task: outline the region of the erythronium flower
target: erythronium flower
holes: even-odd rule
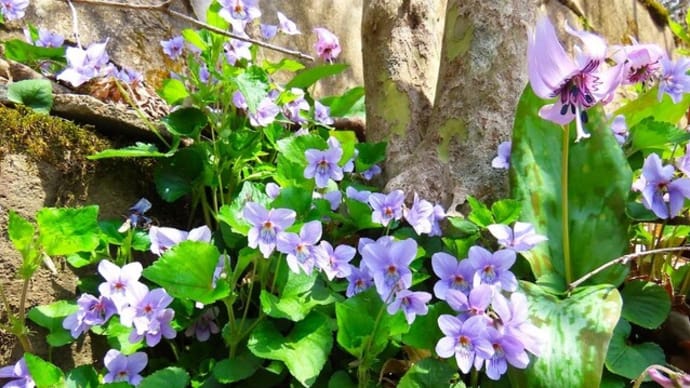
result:
[[[502,375],[506,373],[508,364],[521,369],[526,368],[529,363],[529,357],[525,351],[525,347],[519,338],[507,333],[502,333],[492,327],[487,327],[487,337],[493,348],[493,355],[489,358],[485,360],[486,373],[489,378],[493,380],[499,380]]]
[[[679,103],[684,94],[690,92],[690,77],[687,73],[690,68],[690,58],[682,57],[675,62],[674,62],[667,58],[662,58],[661,63],[663,71],[659,81],[658,99],[661,100],[664,93],[668,94],[674,103]]]
[[[622,84],[627,85],[647,82],[655,76],[660,68],[660,60],[665,57],[664,50],[656,44],[638,44],[635,41],[633,45],[620,47],[613,55],[614,60],[623,64],[624,69],[623,71]]]
[[[276,116],[280,113],[280,107],[269,97],[265,97],[259,104],[256,109],[256,112],[252,113],[253,112],[249,112],[250,124],[255,127],[263,127],[267,126],[275,121]]]
[[[330,115],[330,107],[322,104],[318,101],[314,101],[314,117],[315,121],[323,125],[332,125],[334,122]]]
[[[372,217],[372,221],[380,224],[386,227],[391,220],[399,220],[402,218],[404,198],[404,193],[400,190],[394,190],[388,194],[376,193],[372,193],[369,197],[369,203],[373,209]]]
[[[19,19],[24,17],[26,9],[29,4],[29,0],[0,0],[0,12],[6,20],[10,21]]]
[[[169,227],[162,227],[152,226],[149,230],[149,238],[151,242],[150,251],[159,256],[163,254],[168,249],[186,240],[209,242],[211,241],[211,230],[205,225],[191,230],[189,232]]]
[[[392,293],[407,289],[412,285],[412,274],[409,268],[410,263],[414,260],[417,252],[417,244],[415,240],[409,239],[400,241],[394,241],[389,244],[377,242],[365,245],[361,252],[363,265],[367,267],[373,277],[376,289],[384,302],[388,302],[392,300]]]
[[[160,41],[164,53],[170,58],[174,60],[181,56],[184,48],[184,38],[181,36],[177,36],[168,40],[164,40]]]
[[[479,284],[499,285],[503,290],[511,292],[517,289],[517,280],[514,274],[509,271],[516,259],[516,253],[512,250],[500,250],[493,253],[479,246],[473,246],[469,249],[468,256],[468,261],[475,270],[473,282],[475,286]]]
[[[98,266],[98,271],[106,281],[100,284],[98,288],[101,295],[110,298],[120,313],[122,308],[136,301],[137,295],[145,294],[149,289],[144,284],[138,281],[144,268],[139,262],[133,262],[125,265],[121,268],[107,260],[102,260]]]
[[[367,267],[363,265],[360,265],[360,268],[355,267],[351,267],[351,273],[347,277],[348,283],[348,287],[346,291],[346,296],[349,298],[353,296],[370,288],[373,283],[373,279]]]
[[[455,357],[458,366],[463,373],[468,373],[474,364],[475,369],[481,368],[482,363],[493,355],[493,347],[486,334],[487,322],[485,318],[481,316],[474,316],[469,318],[463,322],[459,319],[451,315],[442,314],[438,319],[438,323],[441,330],[445,336],[439,340],[435,348],[437,354],[443,358]]]
[[[497,150],[497,156],[492,160],[491,165],[493,168],[502,169],[508,169],[510,166],[510,162],[511,148],[512,144],[510,141],[506,141],[499,144]]]
[[[313,248],[321,238],[322,232],[322,224],[318,221],[311,221],[303,225],[299,234],[285,232],[278,235],[277,242],[277,248],[279,252],[287,254],[287,262],[290,269],[295,273],[299,273],[301,268],[308,276],[312,272],[315,262],[315,258],[313,254]]]
[[[67,68],[57,75],[57,79],[68,82],[74,86],[77,87],[95,77],[105,76],[111,73],[114,68],[109,62],[109,57],[106,51],[107,41],[103,43],[96,43],[92,44],[85,50],[75,47],[69,47],[66,49],[65,56],[68,64]]]
[[[215,320],[218,316],[218,307],[213,306],[202,313],[192,325],[185,330],[185,335],[189,337],[195,335],[198,341],[203,342],[207,341],[210,337],[211,334],[216,334],[220,332],[220,330]]]
[[[428,312],[428,308],[427,304],[431,299],[432,295],[430,293],[421,291],[415,292],[408,290],[402,290],[396,293],[394,301],[388,305],[387,310],[388,314],[392,315],[396,313],[397,311],[402,310],[409,325],[412,324],[417,315],[426,315]]]
[[[332,33],[328,30],[324,28],[314,28],[314,31],[317,35],[317,41],[315,45],[315,49],[319,57],[325,61],[329,62],[333,62],[341,52],[341,49],[338,38]]]
[[[356,253],[356,249],[348,245],[338,245],[334,250],[330,243],[326,241],[322,241],[319,245],[314,247],[313,251],[317,264],[324,272],[329,280],[333,280],[335,278],[344,278],[349,276],[352,272],[352,267],[349,263],[354,257]]]
[[[439,279],[434,286],[434,295],[441,300],[445,300],[448,294],[448,290],[457,290],[469,295],[472,284],[472,280],[475,270],[472,266],[469,261],[465,260],[458,261],[455,257],[443,252],[436,252],[431,258],[431,267],[436,275]]]
[[[248,233],[248,247],[255,248],[258,246],[265,258],[268,258],[275,248],[278,234],[293,224],[297,215],[293,210],[287,209],[274,209],[268,210],[258,203],[251,202],[247,202],[243,211],[243,217],[253,226]]]
[[[416,192],[414,194],[414,198],[412,207],[403,211],[404,217],[413,228],[418,235],[425,233],[429,234],[432,230],[432,226],[431,222],[434,209],[432,204],[424,199],[420,200]]]
[[[0,368],[0,379],[13,379],[7,383],[2,387],[13,388],[34,388],[36,385],[29,371],[23,356],[17,363]]]
[[[309,149],[305,151],[305,155],[308,164],[304,171],[304,177],[309,179],[314,177],[317,188],[325,188],[328,184],[328,180],[331,179],[338,181],[343,179],[343,173],[342,169],[338,164],[343,153],[342,149],[339,142],[332,136],[329,140],[329,146],[327,150]]]
[[[104,360],[104,364],[108,372],[103,378],[104,383],[110,383],[123,381],[136,386],[140,383],[143,378],[140,374],[145,367],[148,361],[148,356],[143,352],[136,352],[128,356],[115,349],[110,349],[106,354]]]
[[[519,252],[528,251],[538,244],[548,240],[548,238],[535,232],[534,227],[531,223],[516,222],[512,229],[507,225],[501,224],[492,224],[487,227],[490,233],[497,239],[499,244],[504,247]]]
[[[69,331],[73,338],[77,338],[84,332],[88,330],[95,325],[101,325],[108,321],[109,318],[117,312],[115,304],[108,298],[102,295],[97,298],[94,296],[86,293],[81,295],[77,301],[78,311],[67,316],[64,320],[62,326]]]
[[[479,284],[470,291],[469,296],[459,290],[449,289],[446,295],[446,299],[450,307],[454,310],[460,313],[464,317],[466,316],[485,315],[486,312],[493,299],[494,291],[492,287],[484,284]]]
[[[600,37],[589,32],[572,30],[566,23],[566,32],[580,39],[583,44],[583,49],[576,48],[576,60],[569,57],[559,41],[554,28],[547,16],[542,16],[538,19],[535,30],[530,30],[528,40],[528,71],[531,87],[536,94],[543,98],[557,97],[555,103],[543,106],[539,112],[540,117],[565,126],[575,118],[577,131],[576,142],[591,136],[583,130],[583,121],[586,121],[586,110],[609,96],[619,84],[623,67],[619,65],[608,69],[604,68],[607,47],[605,41]]]
[[[680,178],[674,179],[675,168],[671,165],[663,165],[661,160],[657,154],[652,153],[645,160],[640,178],[634,183],[633,187],[642,192],[642,202],[645,207],[653,211],[658,218],[665,219],[672,218],[678,215],[681,211],[686,198],[690,198],[690,178]]]
[[[619,144],[624,144],[629,134],[625,118],[625,116],[621,115],[617,115],[612,122],[610,127],[616,139]]]
[[[288,35],[292,35],[301,34],[296,25],[293,21],[289,19],[281,12],[277,12],[277,16],[279,21],[279,30]]]

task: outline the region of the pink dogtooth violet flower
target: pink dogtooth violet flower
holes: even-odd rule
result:
[[[564,126],[575,120],[577,132],[576,142],[591,136],[584,129],[583,125],[587,120],[586,110],[602,101],[606,101],[620,83],[624,67],[620,64],[611,68],[605,65],[607,46],[604,39],[595,34],[584,31],[575,30],[566,24],[565,29],[569,34],[581,40],[583,47],[574,46],[575,57],[571,59],[559,41],[554,28],[549,19],[542,15],[538,20],[535,28],[529,30],[528,43],[528,75],[532,89],[538,97],[550,99],[557,97],[555,102],[542,107],[539,112],[539,117]]]

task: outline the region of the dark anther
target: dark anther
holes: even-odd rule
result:
[[[563,105],[560,111],[561,116],[562,115],[565,115],[567,112],[569,104],[564,104],[566,105]]]
[[[581,121],[583,124],[588,122],[588,117],[587,112],[583,110],[583,111],[580,112],[580,115]]]

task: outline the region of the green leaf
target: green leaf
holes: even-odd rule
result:
[[[97,334],[106,335],[108,344],[113,348],[118,350],[125,355],[130,355],[141,349],[144,346],[143,339],[135,343],[131,343],[129,339],[131,332],[135,329],[125,326],[120,323],[119,319],[110,319],[106,325],[105,328],[97,326],[92,327],[91,330]]]
[[[29,372],[37,387],[48,387],[52,388],[63,387],[65,384],[65,377],[62,371],[58,367],[51,363],[44,360],[37,356],[30,353],[24,353],[24,357]]]
[[[664,352],[659,345],[649,342],[638,344],[632,344],[629,339],[631,331],[631,326],[625,319],[621,319],[616,326],[606,356],[606,367],[612,372],[630,379],[636,379],[649,365],[656,364],[665,365],[665,356]]]
[[[645,93],[620,108],[613,113],[612,117],[621,114],[625,116],[628,128],[632,128],[644,119],[650,117],[657,121],[664,121],[675,125],[683,117],[690,106],[690,95],[685,94],[682,100],[676,105],[668,95],[664,94],[661,101],[658,100],[658,86],[655,86]]]
[[[398,387],[403,388],[410,387],[416,387],[420,388],[425,387],[431,388],[438,387],[449,387],[457,372],[457,368],[444,361],[434,358],[426,358],[413,364],[413,365],[399,381]]]
[[[251,66],[244,72],[235,78],[235,82],[237,87],[244,97],[250,112],[255,113],[259,104],[267,95],[268,79],[264,70],[256,66]]]
[[[468,204],[470,205],[471,211],[467,217],[468,220],[474,223],[480,227],[485,228],[490,225],[495,223],[491,210],[483,203],[478,200],[472,196],[468,196],[467,199]]]
[[[262,310],[269,316],[276,318],[283,318],[295,321],[300,321],[306,317],[315,306],[331,304],[337,301],[326,286],[318,279],[317,274],[307,275],[302,273],[296,274],[291,271],[287,271],[287,278],[278,296],[272,294],[266,290],[261,290],[260,298]]]
[[[258,357],[266,359],[278,360],[284,362],[291,374],[301,383],[306,386],[312,385],[316,380],[327,360],[333,344],[331,323],[329,318],[325,315],[317,312],[312,312],[303,320],[296,323],[290,333],[285,337],[279,332],[271,321],[262,321],[252,332],[248,340],[247,346],[252,353]]]
[[[438,317],[442,314],[453,314],[447,303],[436,303],[428,307],[430,308],[426,315],[416,317],[410,328],[409,332],[403,335],[402,342],[405,344],[418,349],[425,349],[433,351],[439,339],[444,336],[438,325]]]
[[[39,232],[39,241],[46,253],[51,256],[60,255],[69,255],[78,252],[88,252],[94,250],[100,242],[100,231],[97,220],[99,209],[97,205],[78,208],[42,208],[36,215]]]
[[[207,171],[208,157],[205,150],[200,146],[194,146],[178,150],[173,157],[161,161],[156,167],[154,174],[154,179],[157,191],[163,200],[169,202],[173,202],[185,195],[190,193],[204,182],[204,178]]]
[[[373,360],[388,344],[390,336],[405,333],[409,327],[402,314],[390,315],[383,311],[386,307],[373,287],[342,302],[336,302],[337,338],[338,344],[349,353],[357,358],[364,356],[369,360]],[[380,315],[378,328],[374,333],[376,318]],[[369,350],[366,354],[362,354],[370,341]]]
[[[199,32],[193,29],[187,29],[181,30],[181,34],[185,40],[200,50],[204,51],[209,47],[206,43],[199,33]]]
[[[30,65],[43,60],[51,60],[63,63],[65,62],[65,47],[55,48],[38,47],[19,39],[12,39],[4,43],[5,49],[5,55],[7,59]]]
[[[622,301],[619,292],[609,285],[600,285],[576,288],[569,298],[561,299],[549,293],[539,286],[531,283],[521,282],[522,289],[528,298],[530,320],[539,330],[539,338],[542,342],[541,353],[536,359],[532,359],[527,370],[515,372],[515,377],[523,382],[520,386],[537,387],[597,387],[601,379],[607,348],[617,322],[620,316]]]
[[[321,100],[321,103],[329,107],[330,109],[330,115],[333,117],[343,117],[364,116],[364,88],[360,86],[348,90],[340,96],[327,97]]]
[[[11,209],[9,212],[8,229],[9,238],[15,248],[21,253],[24,260],[36,254],[37,253],[33,243],[35,230],[33,224]]]
[[[372,210],[368,204],[353,199],[347,198],[345,200],[347,207],[348,214],[351,216],[349,218],[359,230],[369,229],[374,228],[379,228],[381,225],[372,221]]]
[[[59,347],[74,341],[69,331],[63,328],[62,324],[65,318],[69,315],[76,312],[78,308],[77,304],[73,301],[60,300],[48,305],[37,306],[28,311],[27,315],[30,320],[42,327],[46,328],[49,332],[46,338],[48,344],[54,347]]]
[[[65,388],[96,388],[98,385],[98,375],[93,366],[89,365],[83,365],[69,371],[66,377]]]
[[[667,144],[675,144],[687,142],[690,138],[690,133],[677,127],[675,124],[661,121],[655,121],[653,117],[649,117],[630,128],[630,139],[631,145],[629,155],[641,150],[663,150]]]
[[[7,96],[9,100],[15,103],[24,105],[31,108],[38,113],[49,114],[52,107],[53,101],[52,86],[50,81],[45,79],[30,79],[9,83],[7,90]]]
[[[295,210],[299,214],[306,214],[312,206],[312,191],[297,187],[286,187],[281,189],[280,193],[271,204],[271,208],[286,208]]]
[[[225,223],[230,226],[233,232],[246,236],[251,226],[244,218],[242,214],[246,203],[249,202],[256,202],[267,208],[269,202],[269,198],[265,193],[262,187],[254,183],[248,181],[243,184],[242,188],[230,205],[223,205],[217,215],[217,220]]]
[[[307,89],[321,79],[338,74],[346,70],[349,66],[345,64],[322,64],[304,70],[298,73],[285,87],[286,89],[295,88]]]
[[[668,294],[664,288],[655,283],[637,280],[626,282],[621,294],[624,302],[623,306],[622,317],[635,324],[648,329],[657,329],[667,318],[671,308],[671,301]]]
[[[202,129],[208,124],[207,116],[200,109],[193,107],[186,107],[174,111],[163,118],[161,120],[166,127],[168,131],[175,135],[188,137],[197,138]]]
[[[226,282],[218,281],[214,287],[213,276],[220,254],[217,248],[210,243],[188,240],[181,243],[168,250],[152,265],[143,270],[143,274],[145,278],[154,282],[161,286],[173,297],[198,301],[205,304],[209,304],[219,299],[226,297],[229,293],[229,288]]]
[[[329,136],[336,138],[339,142],[343,151],[343,153],[339,162],[339,165],[344,165],[347,161],[352,160],[355,154],[356,145],[358,142],[356,135],[354,131],[346,130],[333,130],[329,132]]]
[[[338,370],[331,376],[328,382],[328,388],[353,388],[357,387],[357,383],[353,382],[348,373],[344,370]]]
[[[358,156],[355,162],[357,171],[362,172],[367,170],[375,164],[383,162],[386,157],[386,151],[387,143],[385,142],[371,143],[368,142],[364,143],[359,143],[355,146],[358,151]]]
[[[292,136],[282,139],[277,142],[278,150],[284,157],[293,162],[298,163],[304,167],[306,167],[306,163],[305,150],[312,149],[324,150],[328,148],[328,146],[325,140],[319,136],[314,134],[309,135],[301,136]]]
[[[184,370],[178,367],[166,367],[168,368],[158,370],[150,375],[147,376],[139,383],[138,388],[158,388],[162,387],[171,388],[186,388],[190,378],[189,374]]]
[[[447,219],[451,225],[459,231],[463,235],[475,235],[481,231],[480,227],[475,224],[475,223],[464,218],[459,217],[455,216],[448,216]]]
[[[165,100],[169,105],[174,105],[179,104],[183,100],[189,96],[189,92],[187,91],[183,82],[177,79],[169,78],[164,81],[162,87],[158,91],[159,96]]]
[[[268,74],[273,74],[279,71],[284,71],[295,72],[304,69],[305,67],[302,63],[288,58],[282,58],[279,63],[274,63],[267,61],[263,61],[263,67]]]
[[[206,22],[213,27],[223,30],[228,30],[229,24],[223,17],[219,15],[219,12],[222,8],[220,4],[216,1],[212,1],[207,10],[206,17]]]
[[[174,153],[174,149],[166,153],[159,152],[159,151],[156,145],[147,143],[138,142],[134,145],[118,149],[108,149],[86,157],[91,160],[95,160],[109,158],[119,158],[142,157],[171,157]]]
[[[251,352],[246,351],[230,359],[224,359],[216,363],[212,372],[214,377],[221,383],[228,384],[243,380],[253,375],[262,364],[262,360],[253,355]]]
[[[518,105],[513,135],[510,176],[513,195],[522,204],[522,219],[535,225],[535,231],[548,237],[550,244],[542,244],[523,254],[529,262],[536,279],[553,271],[570,282],[621,255],[627,250],[629,242],[627,233],[629,221],[625,214],[625,207],[632,181],[632,173],[626,158],[604,119],[604,114],[599,106],[587,110],[588,120],[586,127],[591,134],[590,138],[574,143],[575,123],[571,123],[570,133],[568,169],[568,214],[569,218],[570,274],[566,274],[563,244],[561,175],[563,128],[539,117],[538,110],[548,102],[536,97],[528,85]],[[627,267],[616,266],[610,268],[591,279],[589,283],[607,283],[618,285],[623,281]]]
[[[508,225],[518,220],[520,216],[521,210],[521,205],[519,201],[512,199],[503,199],[492,203],[491,209],[495,223]]]

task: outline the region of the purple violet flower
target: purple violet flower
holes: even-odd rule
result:
[[[672,218],[680,214],[686,198],[690,198],[690,178],[680,178],[674,179],[675,168],[671,165],[663,165],[661,160],[657,154],[652,153],[645,160],[643,165],[642,174],[638,180],[633,184],[633,188],[642,192],[642,202],[645,207],[653,211],[658,218],[665,219]]]
[[[126,83],[131,84],[135,84],[143,82],[143,77],[142,73],[130,68],[123,68],[114,76],[118,79]]]
[[[516,253],[512,250],[500,250],[493,253],[479,246],[472,246],[469,250],[467,259],[475,270],[473,282],[474,286],[480,284],[499,285],[503,290],[511,292],[516,290],[518,285],[515,275],[509,271],[516,259]]]
[[[322,104],[318,101],[314,101],[314,118],[316,122],[325,126],[332,125],[334,122],[333,118],[330,115],[330,107]]]
[[[372,221],[386,226],[392,220],[400,220],[403,214],[404,194],[401,190],[394,190],[388,194],[376,193],[372,193],[369,197],[368,201],[373,209],[372,217]]]
[[[312,272],[315,262],[315,258],[313,252],[313,248],[321,238],[322,234],[322,224],[318,221],[311,221],[303,225],[299,234],[284,232],[278,235],[277,240],[277,251],[287,254],[287,262],[290,269],[295,273],[299,273],[301,268],[309,276]]]
[[[433,271],[440,279],[434,284],[434,293],[436,297],[442,300],[446,300],[447,296],[449,290],[457,290],[469,295],[475,270],[467,259],[459,261],[455,257],[443,252],[437,252],[432,257],[432,267]]]
[[[301,33],[294,22],[286,17],[283,13],[277,11],[277,15],[279,22],[279,27],[282,32],[288,35],[292,35],[301,34]]]
[[[475,287],[470,291],[469,296],[459,290],[449,289],[446,295],[446,299],[448,304],[451,308],[459,313],[462,319],[478,315],[485,316],[487,310],[493,299],[494,291],[490,285],[480,284]]]
[[[432,295],[430,293],[421,291],[415,292],[408,290],[401,290],[395,294],[395,300],[387,306],[387,312],[391,315],[395,314],[397,311],[402,310],[409,325],[413,323],[417,315],[426,315],[428,312],[428,308],[427,304],[431,299]]]
[[[445,336],[438,341],[435,350],[438,355],[443,358],[447,358],[455,356],[458,367],[464,373],[468,373],[474,364],[475,369],[480,369],[482,364],[486,359],[490,359],[493,354],[493,347],[486,334],[487,322],[485,318],[481,316],[474,316],[469,318],[463,322],[459,319],[451,315],[443,314],[438,319],[438,323],[441,330]]]
[[[158,344],[162,337],[170,339],[175,337],[176,333],[170,324],[174,316],[174,310],[166,307],[174,300],[163,288],[158,288],[148,292],[144,295],[135,303],[128,307],[123,308],[120,314],[120,320],[122,324],[128,327],[135,327],[129,338],[130,343],[135,343],[145,337],[148,346],[152,347]]]
[[[103,378],[104,383],[110,383],[123,381],[136,386],[140,383],[143,378],[140,374],[146,366],[149,357],[143,352],[136,352],[128,356],[115,349],[110,349],[106,354],[104,358],[104,364],[108,372]]]
[[[412,207],[408,209],[407,208],[403,209],[403,213],[404,217],[413,228],[418,235],[427,234],[431,233],[432,227],[433,205],[424,199],[420,200],[416,191],[414,194],[414,198]]]
[[[257,107],[256,112],[252,113],[253,112],[249,112],[250,124],[255,127],[263,127],[267,126],[275,121],[276,116],[280,113],[280,109],[270,97],[266,97],[261,101]]]
[[[265,191],[269,198],[273,199],[277,198],[280,194],[281,190],[280,186],[273,182],[270,182],[266,184]]]
[[[346,296],[349,298],[364,291],[372,286],[373,282],[373,279],[369,272],[368,268],[364,265],[360,265],[360,268],[355,267],[351,267],[351,273],[347,277],[348,283],[348,287],[346,291]]]
[[[261,16],[261,12],[258,6],[258,0],[217,0],[222,7],[218,14],[227,21],[231,22],[239,20],[246,24],[248,22],[258,18]]]
[[[501,333],[492,327],[487,327],[487,337],[493,348],[493,355],[489,358],[485,360],[486,373],[489,378],[493,380],[499,380],[502,375],[506,373],[508,364],[520,369],[526,368],[529,363],[529,357],[525,351],[525,347],[519,338],[506,333]]]
[[[269,40],[273,39],[276,35],[278,31],[278,26],[276,25],[260,24],[260,31],[261,35],[265,40]]]
[[[624,144],[629,134],[628,128],[626,123],[625,116],[621,115],[617,115],[612,122],[610,127],[616,139],[619,144]]]
[[[114,303],[108,298],[102,295],[98,298],[92,295],[84,293],[77,299],[78,311],[67,316],[63,321],[62,327],[69,330],[73,338],[77,338],[83,333],[95,325],[102,325],[108,321],[111,316],[118,312]]]
[[[323,194],[318,191],[314,191],[311,198],[318,199],[324,199],[328,201],[330,205],[330,210],[336,211],[339,207],[342,200],[342,193],[338,190],[332,190],[334,191],[329,191]]]
[[[347,278],[352,272],[352,267],[349,263],[354,257],[356,253],[356,249],[348,245],[341,244],[334,249],[330,243],[324,240],[319,245],[314,247],[313,254],[316,259],[316,263],[321,270],[323,270],[329,280],[333,280],[335,278]]]
[[[343,179],[343,170],[338,164],[342,156],[343,152],[339,142],[334,137],[330,137],[328,141],[329,146],[327,150],[309,149],[305,151],[305,155],[308,164],[304,171],[304,177],[308,179],[314,178],[316,183],[316,188],[325,188],[328,184],[328,180],[332,178],[335,182]]]
[[[167,250],[185,240],[211,242],[212,232],[206,225],[204,225],[193,229],[188,232],[169,227],[162,227],[152,226],[149,230],[149,238],[151,242],[150,251],[159,256],[160,256]]]
[[[245,110],[249,109],[245,98],[241,91],[237,90],[233,94],[232,100],[233,104],[237,109]]]
[[[512,144],[510,140],[499,144],[497,150],[497,156],[492,160],[491,165],[493,168],[500,169],[509,169],[510,165],[511,148]]]
[[[498,292],[493,295],[492,308],[499,318],[497,328],[501,333],[505,333],[519,339],[526,350],[538,356],[541,354],[542,342],[543,337],[539,329],[530,322],[528,312],[528,303],[525,295],[518,292],[513,292],[508,300],[502,293]]]
[[[184,46],[184,38],[181,36],[177,36],[168,40],[164,40],[160,41],[163,51],[170,59],[174,60],[181,56],[183,52]]]
[[[95,77],[105,76],[111,73],[114,68],[109,62],[109,57],[106,51],[107,41],[103,43],[96,43],[92,44],[85,50],[75,47],[68,47],[65,54],[68,65],[68,67],[58,74],[57,79],[68,82],[74,86],[77,87]]]
[[[225,53],[227,62],[231,65],[235,66],[237,62],[242,59],[251,60],[252,56],[250,49],[251,43],[242,40],[236,39],[230,39],[224,46]]]
[[[353,187],[349,185],[346,189],[346,197],[360,202],[367,203],[371,194],[371,192],[366,190],[359,191]]]
[[[690,58],[682,57],[675,62],[674,62],[667,58],[662,58],[661,63],[663,71],[659,81],[658,94],[658,100],[661,101],[664,93],[668,94],[671,98],[673,102],[677,104],[683,98],[683,94],[690,92],[690,77],[687,73],[690,68]]]
[[[38,29],[38,39],[33,43],[37,46],[41,47],[54,48],[61,47],[64,42],[64,37],[58,34],[43,28]]]
[[[297,214],[292,210],[288,209],[274,209],[268,210],[258,203],[252,202],[246,202],[243,212],[243,217],[253,226],[248,233],[248,247],[255,248],[258,246],[265,258],[268,258],[275,248],[278,234],[293,224]]]
[[[591,136],[584,131],[583,124],[586,120],[586,110],[601,101],[607,99],[619,84],[623,67],[619,65],[608,69],[604,69],[607,48],[604,40],[597,35],[584,31],[577,31],[565,25],[566,32],[580,39],[584,47],[579,51],[575,60],[569,57],[559,41],[554,28],[547,16],[543,15],[538,19],[535,30],[530,29],[528,40],[528,71],[530,83],[533,90],[539,97],[548,98],[559,97],[554,103],[543,106],[539,112],[540,117],[564,126],[575,119],[577,131],[576,142]]]
[[[367,181],[369,181],[382,172],[381,167],[377,166],[379,165],[374,164],[368,169],[361,173],[363,178]]]
[[[367,267],[373,277],[376,289],[383,301],[387,303],[391,300],[394,292],[399,292],[410,287],[412,283],[412,274],[409,268],[410,263],[414,260],[417,252],[417,244],[415,240],[409,238],[401,241],[394,241],[389,244],[376,242],[365,245],[361,252],[363,265]]]
[[[125,265],[121,268],[107,260],[103,259],[98,266],[98,271],[106,281],[100,284],[98,288],[101,295],[112,300],[119,312],[128,305],[135,302],[138,295],[144,294],[148,291],[148,287],[142,283],[138,281],[144,268],[139,262],[133,262]]]
[[[430,237],[435,236],[442,236],[443,232],[440,224],[446,217],[445,211],[441,205],[436,204],[433,208],[433,212],[431,216],[431,224],[432,226],[431,231],[429,234]]]
[[[217,307],[213,306],[202,313],[192,325],[185,330],[185,335],[188,337],[195,335],[199,342],[204,342],[208,340],[212,334],[216,334],[220,332],[220,329],[215,321],[218,316],[219,311]]]
[[[304,91],[298,88],[293,88],[288,92],[295,98],[285,104],[283,108],[283,113],[286,118],[291,121],[297,124],[303,124],[307,122],[307,120],[301,116],[300,111],[308,111],[310,108],[309,104],[304,96]]]
[[[3,386],[3,388],[33,388],[37,386],[29,372],[25,359],[22,356],[14,365],[10,365],[0,368],[0,379],[12,379]]]
[[[326,62],[333,62],[341,52],[340,44],[338,38],[328,30],[324,28],[313,28],[317,36],[317,41],[314,47],[319,57]]]
[[[507,225],[501,224],[493,224],[488,226],[487,228],[492,235],[497,239],[499,244],[504,247],[519,252],[529,251],[535,246],[540,243],[548,240],[548,238],[535,232],[534,227],[531,223],[515,222],[515,223],[512,229]]]
[[[21,19],[25,14],[26,9],[29,4],[29,0],[0,0],[0,12],[6,20],[10,21],[15,20]]]

